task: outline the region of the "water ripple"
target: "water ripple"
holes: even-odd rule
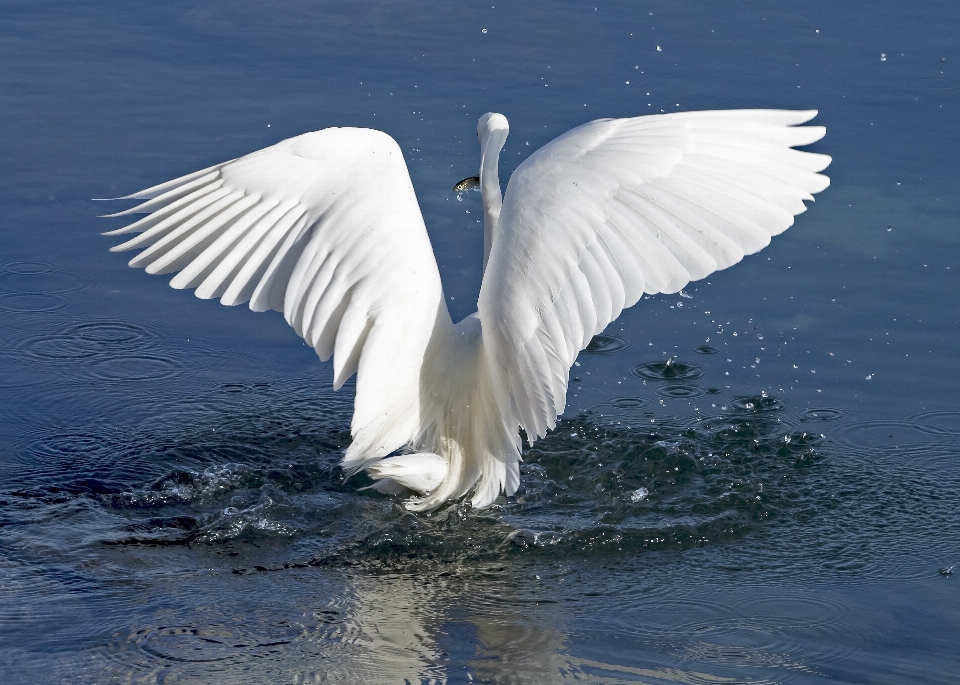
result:
[[[753,413],[766,412],[777,412],[783,410],[785,406],[784,402],[778,398],[768,396],[764,394],[758,397],[757,396],[749,397],[737,397],[731,403],[734,408],[740,411]]]
[[[698,386],[692,384],[674,383],[669,383],[659,387],[654,391],[659,397],[678,399],[690,399],[699,397],[705,394],[704,390]]]
[[[607,417],[635,417],[639,416],[642,410],[650,406],[650,402],[648,399],[636,397],[624,397],[612,399],[608,402],[591,405],[584,409],[585,413],[590,414],[595,414],[602,418]]]
[[[915,425],[924,429],[934,434],[945,435],[960,435],[960,411],[946,410],[936,411],[922,412],[908,417],[908,420]]]
[[[937,76],[928,76],[918,78],[918,84],[925,90],[931,90],[939,92],[950,92],[960,89],[960,80],[949,76],[939,75]]]
[[[593,337],[588,345],[583,351],[583,353],[604,355],[627,349],[631,346],[629,341],[619,336],[599,334]]]
[[[64,293],[73,292],[88,288],[95,282],[92,275],[86,273],[60,268],[44,262],[11,262],[0,266],[0,290],[21,293]]]
[[[848,422],[834,430],[831,434],[839,443],[857,448],[868,447],[897,448],[929,441],[931,431],[929,426],[916,421],[893,419],[873,419]]]
[[[179,623],[173,615],[171,623],[140,628],[129,634],[123,642],[114,646],[113,651],[123,654],[122,660],[142,668],[155,668],[174,663],[215,664],[219,667],[253,665],[264,660],[281,662],[285,655],[297,654],[301,659],[314,651],[318,657],[332,648],[331,643],[351,643],[360,636],[359,626],[348,614],[348,604],[341,600],[329,602],[312,610],[298,612],[282,620],[253,623],[245,616],[224,612],[215,606],[203,606],[194,611],[182,612]]]
[[[39,292],[10,292],[0,294],[0,310],[15,313],[45,313],[52,312],[66,308],[68,304],[67,299],[60,294]]]
[[[164,356],[160,354],[124,354],[98,360],[90,365],[89,372],[94,376],[102,380],[111,381],[138,381],[159,380],[175,376],[180,370],[180,364],[172,357]]]
[[[815,596],[768,595],[759,598],[746,600],[740,606],[740,612],[751,617],[740,625],[757,631],[769,633],[781,630],[811,630],[836,627],[847,623],[851,608],[836,597],[831,597],[829,601],[823,597]]]
[[[693,380],[703,375],[703,370],[695,364],[676,360],[671,358],[666,360],[647,362],[634,367],[633,374],[640,378],[657,381],[678,381]]]
[[[818,422],[837,421],[845,418],[850,414],[845,409],[823,407],[821,408],[810,408],[801,412],[801,421],[813,421]]]
[[[24,356],[38,361],[49,362],[63,361],[68,362],[104,354],[113,354],[142,350],[150,345],[152,336],[146,328],[125,322],[115,321],[102,321],[70,326],[57,333],[31,336],[23,340],[19,346]]]

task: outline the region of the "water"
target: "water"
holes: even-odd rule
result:
[[[960,360],[958,340],[960,85],[956,3],[748,3],[719,7],[663,3],[433,5],[412,3],[197,3],[187,6],[38,2],[0,7],[0,113],[4,170],[0,183],[0,678],[5,683],[247,682],[950,683],[960,667],[960,573],[946,574],[960,559]],[[127,266],[96,233],[115,226],[89,198],[120,195],[309,130],[335,125],[373,126],[390,132],[406,153],[455,318],[474,310],[482,257],[479,196],[451,194],[452,183],[477,173],[475,121],[485,111],[502,111],[512,123],[500,173],[505,177],[529,152],[574,125],[592,118],[723,107],[816,107],[829,134],[811,149],[833,155],[830,189],[763,252],[674,296],[645,299],[595,340],[573,369],[569,408],[558,430],[525,453],[521,492],[480,513],[453,504],[429,516],[411,515],[388,498],[361,491],[363,476],[344,483],[336,462],[349,437],[352,388],[331,392],[331,374],[277,316],[197,300]]]

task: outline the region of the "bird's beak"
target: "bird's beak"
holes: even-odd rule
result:
[[[452,191],[459,193],[479,186],[480,182],[480,176],[474,176],[472,177],[466,178],[460,181],[453,186]]]

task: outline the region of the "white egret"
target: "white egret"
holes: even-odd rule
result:
[[[365,468],[383,493],[415,492],[405,506],[427,511],[450,499],[471,495],[473,507],[486,507],[502,492],[512,495],[518,487],[522,428],[531,442],[547,434],[564,408],[570,367],[592,338],[645,293],[672,293],[763,248],[807,208],[803,202],[830,185],[822,174],[831,157],[792,149],[821,139],[825,128],[804,125],[817,111],[732,110],[692,112],[592,121],[563,134],[531,155],[513,173],[502,198],[497,163],[509,130],[505,116],[488,112],[477,123],[481,154],[479,181],[484,209],[484,271],[477,312],[454,324],[446,307],[439,272],[401,149],[388,134],[370,129],[330,128],[301,135],[126,197],[148,201],[111,217],[145,212],[149,216],[105,235],[140,234],[112,250],[146,248],[128,263],[155,275],[178,272],[170,284],[231,306],[247,302],[253,311],[278,310],[324,362],[332,356],[335,389],[357,373],[351,443],[341,462],[349,475]]]

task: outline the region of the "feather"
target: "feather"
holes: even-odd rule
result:
[[[387,134],[364,129],[334,128],[309,133],[127,196],[146,202],[111,216],[148,215],[107,235],[139,234],[112,249],[143,249],[130,263],[155,274],[178,272],[169,283],[230,306],[246,302],[253,311],[277,310],[324,362],[332,356],[334,388],[357,375],[351,441],[341,462],[347,475],[366,468],[380,493],[418,492],[405,504],[412,510],[432,510],[448,499],[469,495],[473,506],[482,507],[519,488],[520,428],[532,443],[553,429],[566,404],[569,373],[579,351],[645,293],[672,293],[765,247],[830,181],[822,173],[831,158],[794,149],[818,141],[826,131],[820,126],[802,126],[816,111],[734,110],[598,120],[568,131],[526,159],[516,170],[501,198],[497,162],[509,129],[502,114],[485,114],[477,125],[482,154],[479,180],[484,206],[485,270],[476,314],[454,324],[446,308],[438,270],[400,148]]]

